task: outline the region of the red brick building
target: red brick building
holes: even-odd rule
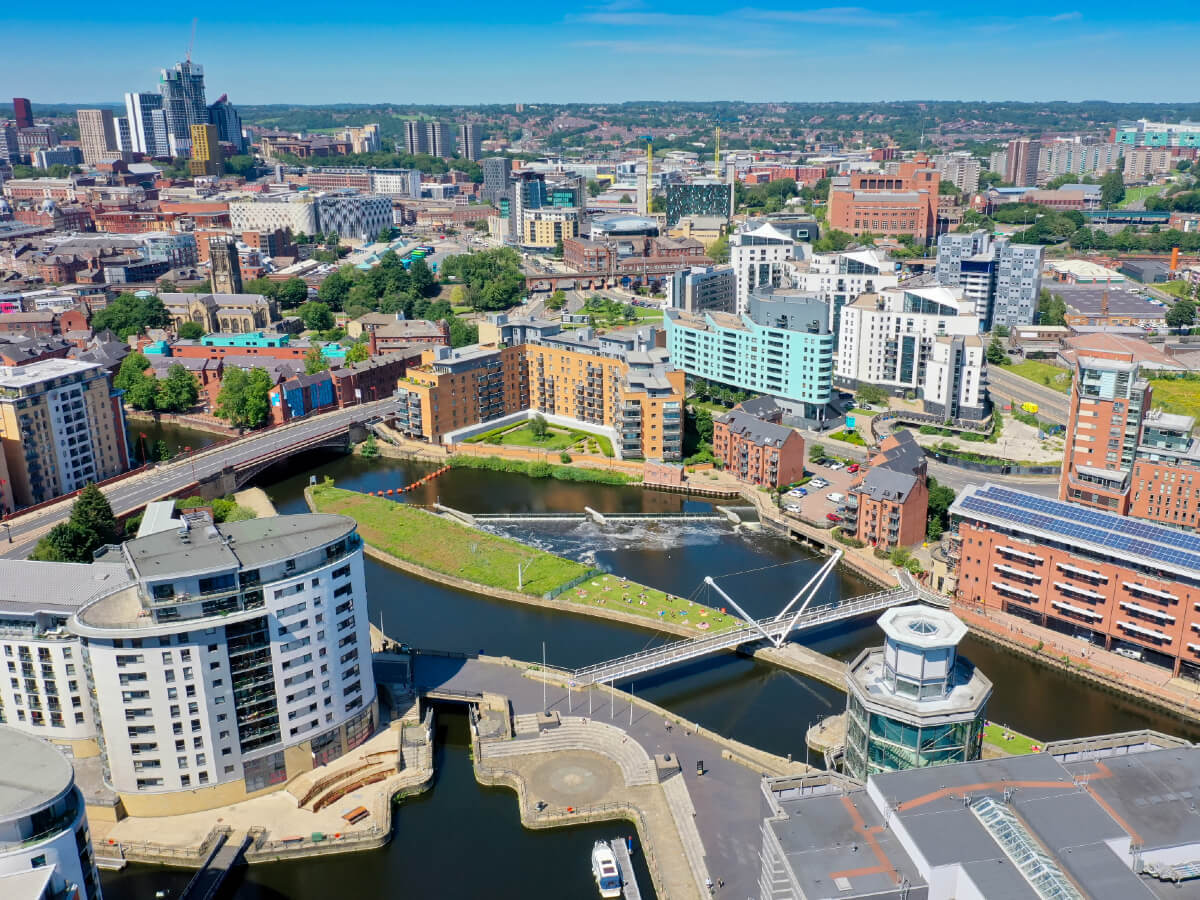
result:
[[[844,514],[847,530],[853,530],[856,538],[869,546],[887,549],[913,546],[922,542],[926,534],[928,515],[927,463],[924,452],[907,430],[886,437],[879,445],[879,452],[872,456],[849,489]]]
[[[804,475],[805,445],[802,436],[792,428],[782,425],[782,411],[771,401],[768,405],[755,401],[748,405],[759,414],[753,414],[740,406],[713,420],[713,453],[736,478],[750,484],[778,487],[800,480]]]
[[[940,176],[925,156],[919,156],[913,160],[899,163],[896,173],[855,173],[834,178],[830,189],[829,208],[829,226],[857,236],[868,233],[880,236],[896,237],[909,234],[918,245],[926,245],[937,236],[937,218]]]

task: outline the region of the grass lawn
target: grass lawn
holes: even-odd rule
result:
[[[707,411],[715,417],[723,415],[731,410],[732,407],[727,407],[722,404],[710,401],[702,401],[696,398],[688,399],[687,404],[697,409],[702,409]]]
[[[846,411],[845,415],[852,416],[872,417],[878,414],[878,411],[867,410],[859,408],[853,408]]]
[[[517,566],[530,563],[523,573],[522,593],[538,597],[590,571],[589,567],[504,537],[496,536],[412,506],[382,498],[321,484],[311,490],[318,512],[343,514],[355,518],[363,541],[397,558],[482,585],[517,591]],[[734,618],[719,611],[610,574],[598,573],[558,597],[558,601],[590,606],[604,606],[649,619],[694,626],[698,634],[725,630],[737,624]]]
[[[1153,405],[1162,407],[1166,412],[1192,416],[1200,419],[1200,379],[1174,378],[1149,379],[1153,389]]]
[[[467,440],[467,443],[494,444],[525,447],[550,451],[574,450],[578,452],[601,453],[607,457],[614,457],[611,440],[604,436],[548,424],[545,438],[540,440],[535,436],[529,423],[519,425],[506,426],[477,435]]]
[[[1033,382],[1063,393],[1069,393],[1072,375],[1068,370],[1046,363],[1034,360],[1028,360],[1013,365],[1003,366],[1004,370],[1010,372]]]
[[[1136,200],[1146,199],[1157,196],[1165,189],[1160,185],[1142,186],[1127,187],[1125,191],[1125,195],[1121,202],[1117,204],[1118,208],[1127,208],[1133,204]]]
[[[638,318],[640,322],[657,321],[662,321],[664,317],[664,311],[660,308],[652,308],[636,307]]]
[[[1186,281],[1178,280],[1153,285],[1153,287],[1158,289],[1179,299],[1189,299],[1191,296],[1191,287]]]
[[[984,742],[1011,755],[1025,755],[1040,751],[1034,751],[1034,746],[1042,748],[1044,743],[998,724],[990,723],[985,726],[984,735]],[[1004,740],[1005,732],[1010,736],[1010,740]]]

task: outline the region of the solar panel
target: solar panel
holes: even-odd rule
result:
[[[1118,516],[1082,506],[1015,491],[993,485],[989,485],[960,500],[961,508],[997,518],[1014,524],[1160,562],[1200,570],[1200,536]]]

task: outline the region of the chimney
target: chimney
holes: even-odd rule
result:
[[[371,329],[369,332],[369,354],[373,357],[378,354],[378,350],[377,337],[375,329]]]

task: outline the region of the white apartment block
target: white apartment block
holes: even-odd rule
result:
[[[984,344],[979,335],[953,336],[944,335],[936,338],[930,347],[921,393],[925,412],[938,416],[945,420],[968,419],[976,420],[985,418],[991,406],[986,389]]]
[[[836,335],[840,329],[842,307],[866,293],[872,293],[899,284],[899,278],[895,263],[884,254],[872,248],[836,253],[814,253],[807,263],[797,263],[787,268],[787,279],[792,287],[798,290],[817,294],[830,308],[829,327]]]
[[[837,386],[852,389],[863,383],[877,385],[895,394],[911,393],[921,395],[928,378],[928,365],[941,338],[964,338],[978,335],[980,321],[973,302],[965,298],[959,287],[910,283],[888,288],[873,294],[864,294],[843,309],[834,379]],[[983,381],[981,363],[971,370],[971,359],[968,353],[960,362],[967,370],[954,373],[953,384],[968,382],[977,386]]]
[[[752,230],[735,233],[729,237],[730,264],[734,270],[737,281],[736,312],[740,315],[748,312],[750,295],[756,288],[767,287],[777,288],[787,285],[788,261],[797,258],[797,246],[792,237],[769,224],[765,223]]]
[[[1063,138],[1052,140],[1043,140],[1039,158],[1039,181],[1043,184],[1057,176],[1065,174],[1091,174],[1100,175],[1122,167],[1122,158],[1126,148],[1122,145],[1114,143],[1083,143],[1077,138]]]
[[[229,208],[231,229],[236,235],[246,231],[272,231],[278,229],[290,230],[293,234],[302,233],[309,235],[319,231],[316,206],[310,195],[258,200],[230,201]]]
[[[129,541],[100,560],[108,579],[94,586],[75,583],[66,606],[73,605],[62,646],[70,651],[90,712],[85,709],[80,735],[94,722],[105,775],[130,815],[158,815],[216,807],[279,786],[292,777],[338,757],[370,736],[377,720],[361,545],[352,519],[327,515],[282,516],[215,526],[201,514],[167,530]],[[73,697],[65,654],[52,666],[59,697]],[[20,688],[28,697],[19,646],[14,644]],[[30,653],[36,677],[41,675],[39,652]],[[10,724],[32,732],[31,724],[9,718]],[[44,636],[30,651],[38,651],[55,636]]]
[[[421,195],[421,171],[414,170],[398,170],[392,171],[370,170],[372,191],[377,194],[398,196],[413,199],[419,199]]]
[[[961,151],[933,156],[934,169],[940,173],[943,182],[953,183],[959,191],[965,193],[973,193],[978,190],[981,167],[980,160],[968,152]]]
[[[1126,150],[1122,175],[1126,183],[1151,181],[1155,176],[1172,172],[1180,159],[1171,149],[1155,147],[1133,147]]]

